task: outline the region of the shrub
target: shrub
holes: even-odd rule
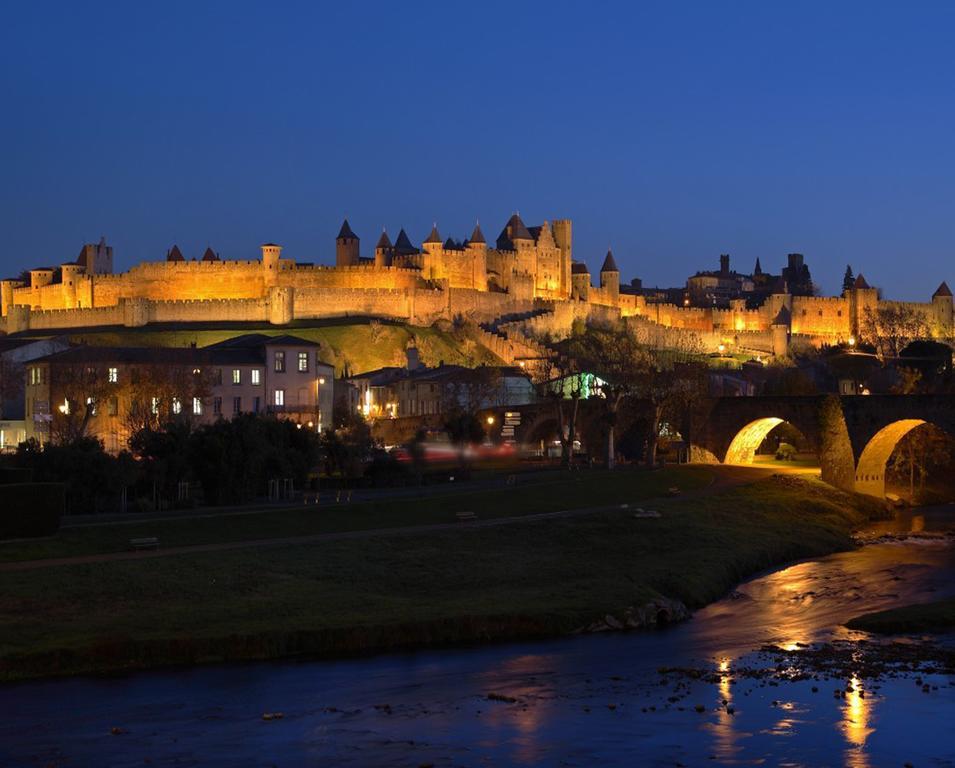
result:
[[[794,446],[784,442],[779,444],[775,456],[775,460],[794,460],[796,455],[796,450]]]
[[[65,486],[60,483],[20,483],[4,485],[2,492],[3,503],[0,507],[0,539],[36,537],[53,535],[59,528],[65,505]]]

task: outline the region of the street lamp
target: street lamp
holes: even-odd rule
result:
[[[488,425],[493,425],[495,421],[495,419],[493,415],[489,415],[486,419]]]
[[[856,338],[853,336],[851,334],[847,341],[848,345],[850,348],[854,347],[856,343]]]

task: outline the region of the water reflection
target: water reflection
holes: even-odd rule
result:
[[[729,760],[739,753],[740,749],[737,744],[737,735],[734,727],[735,709],[733,702],[731,663],[729,658],[720,660],[718,667],[719,675],[717,685],[719,699],[716,723],[714,727],[715,747],[716,755],[723,761]]]
[[[870,768],[869,757],[865,749],[867,740],[874,729],[869,727],[871,699],[866,697],[861,680],[854,675],[845,689],[845,701],[842,711],[842,721],[841,726],[846,739],[849,744],[845,757],[845,764],[847,768]]]

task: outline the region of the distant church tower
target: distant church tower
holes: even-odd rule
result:
[[[346,218],[343,223],[336,239],[336,267],[358,265],[359,261],[359,237],[352,231]]]

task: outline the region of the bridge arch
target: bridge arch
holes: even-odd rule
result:
[[[856,490],[860,493],[881,497],[885,496],[885,476],[887,463],[898,443],[912,430],[930,422],[917,418],[896,420],[878,430],[868,441],[863,449],[858,461],[855,479]]]
[[[775,416],[768,416],[756,419],[743,426],[732,439],[725,454],[724,463],[729,464],[752,464],[757,450],[772,430],[786,420]]]

